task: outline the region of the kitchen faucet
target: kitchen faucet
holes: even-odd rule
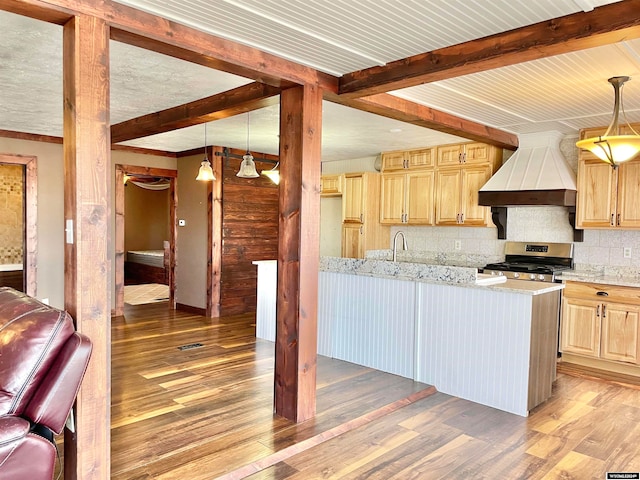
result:
[[[394,236],[393,241],[393,256],[392,258],[393,262],[397,262],[397,239],[400,234],[402,237],[403,245],[402,243],[402,248],[403,250],[407,250],[408,248],[405,236],[403,232],[402,231],[398,231]]]

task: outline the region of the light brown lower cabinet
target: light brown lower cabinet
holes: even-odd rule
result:
[[[579,364],[610,371],[640,376],[640,343],[638,337],[640,326],[640,289],[629,287],[573,282],[567,282],[563,297],[561,328],[562,361]]]

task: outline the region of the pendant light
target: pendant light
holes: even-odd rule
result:
[[[239,170],[236,175],[237,177],[246,178],[255,178],[260,177],[256,170],[254,159],[249,150],[249,112],[247,112],[247,153],[243,157]]]
[[[204,148],[205,155],[200,167],[196,180],[203,181],[212,181],[216,180],[213,172],[212,167],[207,155],[207,148],[206,127],[206,123],[204,123],[204,128],[205,132],[204,139],[205,139]]]
[[[640,135],[634,130],[626,119],[623,106],[621,92],[623,84],[631,79],[627,76],[610,77],[608,80],[612,85],[614,89],[614,108],[612,120],[606,131],[603,135],[582,140],[576,143],[576,147],[590,151],[602,160],[610,164],[614,169],[620,164],[634,158],[640,151]],[[632,134],[620,134],[619,113],[621,108],[627,127]]]
[[[279,161],[272,169],[268,170],[262,170],[260,174],[264,175],[271,180],[274,184],[279,185],[280,181],[280,177],[279,172],[277,169],[279,165]]]

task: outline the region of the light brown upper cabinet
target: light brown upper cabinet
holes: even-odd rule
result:
[[[344,174],[342,203],[343,209],[342,240],[342,257],[363,258],[366,251],[376,249],[389,248],[389,227],[381,225],[379,218],[380,174],[371,172],[364,173],[350,173]]]
[[[382,224],[433,225],[434,213],[434,165],[436,148],[423,148],[414,150],[404,151],[386,152],[382,154],[382,171],[380,203],[380,220]]]
[[[580,150],[579,155],[577,182],[577,228],[614,228],[635,229],[640,228],[640,175],[640,159],[636,159],[623,164],[615,169],[608,164],[598,159],[591,152]],[[590,129],[581,131],[580,139],[604,133],[604,129]]]
[[[464,164],[484,164],[491,163],[496,154],[496,148],[487,144],[479,143],[466,143],[462,144],[458,144],[439,146],[437,149],[437,166],[440,167],[452,166]]]
[[[386,152],[382,153],[382,172],[387,172],[397,170],[406,170],[421,169],[434,166],[435,148],[425,148],[413,150]]]
[[[478,190],[485,184],[500,165],[502,157],[500,149],[489,145],[476,143],[467,144],[438,146],[437,165],[435,173],[435,224],[442,226],[450,225],[465,226],[486,226],[491,225],[490,214],[490,207],[478,206]]]
[[[338,196],[342,195],[342,185],[343,179],[342,175],[334,174],[328,175],[322,175],[321,177],[320,190],[321,196],[329,197],[332,196]]]

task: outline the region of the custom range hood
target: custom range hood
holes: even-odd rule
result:
[[[553,131],[519,135],[519,148],[478,192],[479,204],[492,207],[492,218],[498,229],[498,238],[506,239],[507,206],[562,206],[569,208],[569,221],[574,229],[574,241],[581,241],[582,231],[575,230],[576,180],[575,174],[567,164],[559,149],[559,143],[563,136],[560,132]]]

